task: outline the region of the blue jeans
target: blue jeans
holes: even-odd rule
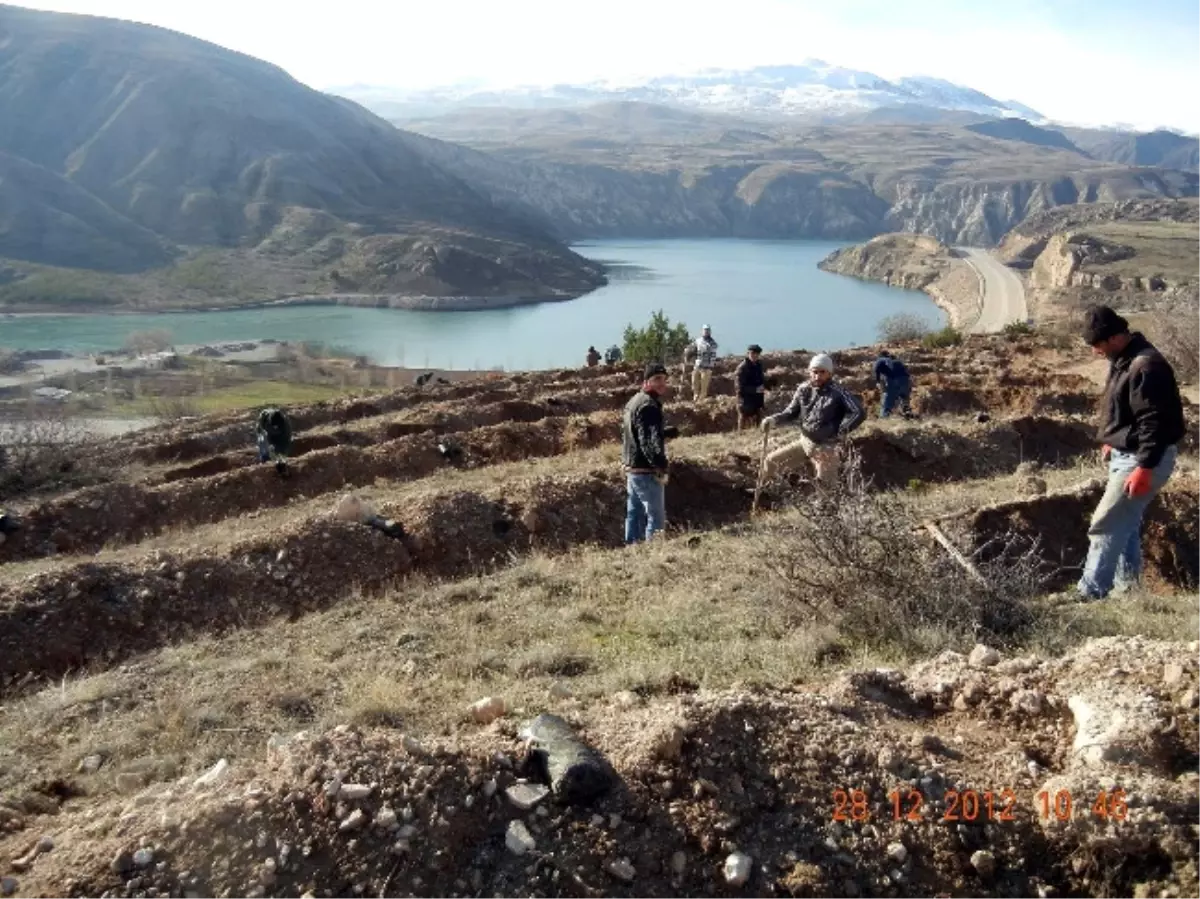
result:
[[[1114,590],[1123,591],[1135,586],[1140,579],[1142,564],[1141,541],[1141,523],[1146,509],[1170,478],[1177,460],[1177,448],[1173,446],[1167,450],[1158,466],[1152,470],[1151,490],[1144,495],[1131,499],[1124,491],[1124,481],[1137,466],[1135,455],[1113,449],[1109,463],[1109,477],[1105,492],[1093,515],[1088,532],[1090,545],[1082,576],[1077,585],[1078,592],[1089,598],[1103,598]]]
[[[266,436],[261,432],[257,434],[257,445],[259,462],[264,463],[270,461],[271,457],[271,448]]]
[[[890,380],[886,382],[883,393],[881,417],[887,418],[898,403],[903,411],[910,412],[911,384],[910,379],[898,380]]]
[[[627,510],[625,524],[625,543],[630,544],[650,539],[654,534],[663,530],[666,524],[665,511],[665,487],[654,474],[642,473],[627,473]]]

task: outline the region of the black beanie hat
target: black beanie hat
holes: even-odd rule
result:
[[[1088,308],[1084,313],[1083,338],[1088,344],[1093,346],[1114,336],[1128,332],[1128,321],[1106,305],[1096,305]]]
[[[645,367],[643,380],[649,380],[654,377],[660,375],[667,375],[668,371],[665,365],[660,362],[650,362]]]

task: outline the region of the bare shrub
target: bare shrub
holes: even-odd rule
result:
[[[920,340],[930,333],[930,328],[919,316],[909,313],[895,313],[884,318],[877,324],[877,334],[880,341],[886,343],[894,343],[907,341]]]
[[[1169,311],[1158,311],[1151,316],[1149,328],[1151,339],[1171,364],[1180,383],[1195,382],[1200,374],[1200,310],[1194,305],[1182,305]]]
[[[0,499],[6,499],[41,490],[78,487],[101,480],[105,475],[91,449],[95,439],[78,419],[64,408],[49,408],[30,403],[22,416],[0,419]]]
[[[173,422],[202,415],[196,395],[178,393],[151,396],[146,398],[145,404],[148,414],[153,417],[165,422]]]
[[[780,531],[774,529],[764,550],[764,564],[773,577],[772,602],[784,603],[791,615],[833,625],[848,638],[870,645],[934,650],[929,641],[985,640],[997,643],[1012,642],[1034,624],[1034,615],[1027,601],[1044,592],[1048,574],[1037,547],[1008,537],[998,547],[994,541],[969,553],[987,584],[979,583],[936,544],[897,495],[871,491],[857,454],[852,452],[845,461],[838,489],[797,498]],[[986,550],[988,562],[977,559]]]
[[[173,339],[171,333],[164,329],[154,329],[143,331],[133,332],[126,338],[125,347],[136,354],[146,354],[165,351],[173,345]]]

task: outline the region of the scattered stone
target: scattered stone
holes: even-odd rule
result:
[[[562,801],[573,804],[587,804],[610,790],[615,777],[610,766],[598,752],[580,740],[566,721],[555,715],[541,714],[521,729],[521,737],[529,743],[535,756],[544,767],[553,792]]]
[[[381,829],[388,830],[395,828],[398,823],[398,817],[394,809],[389,806],[384,806],[379,810],[374,819],[375,826]]]
[[[152,849],[143,847],[133,853],[131,859],[133,867],[140,868],[147,868],[154,863],[154,853]]]
[[[1167,686],[1174,686],[1178,684],[1182,681],[1184,674],[1184,669],[1182,665],[1178,663],[1169,663],[1164,666],[1163,679],[1163,683]]]
[[[505,794],[512,805],[523,811],[531,810],[549,794],[549,789],[541,784],[518,783],[506,789]]]
[[[549,689],[549,694],[551,698],[564,700],[573,698],[573,692],[569,685],[560,681],[556,681]]]
[[[15,894],[19,887],[18,879],[8,876],[0,878],[0,896],[11,896]]]
[[[40,838],[35,847],[35,851],[39,854],[51,852],[55,847],[55,843],[52,837],[47,835]]]
[[[348,801],[355,801],[364,799],[371,794],[373,787],[365,784],[343,784],[338,791],[338,795],[340,799]]]
[[[971,855],[970,862],[973,867],[981,878],[987,879],[992,877],[996,869],[996,860],[994,854],[988,850],[978,850]]]
[[[670,867],[673,873],[678,876],[682,876],[686,869],[687,857],[685,852],[678,850],[672,854],[670,861]]]
[[[123,851],[118,853],[110,864],[110,869],[113,874],[119,876],[124,876],[134,868],[134,862],[133,855],[127,851]]]
[[[752,872],[752,860],[750,856],[740,852],[734,852],[727,857],[724,863],[723,874],[725,880],[730,886],[740,887],[748,881]]]
[[[680,757],[687,730],[681,721],[669,721],[663,723],[659,732],[655,738],[653,752],[656,757],[665,761],[674,761]]]
[[[196,778],[192,785],[194,789],[202,788],[213,785],[221,781],[227,775],[229,768],[229,763],[226,758],[221,758],[218,762],[213,765],[208,771]]]
[[[100,754],[92,754],[83,758],[79,763],[77,767],[77,772],[85,774],[93,774],[99,771],[104,763],[104,756]]]
[[[627,858],[610,861],[606,867],[610,874],[619,879],[627,883],[632,882],[636,875],[636,871],[634,867]]]
[[[995,666],[1001,661],[1001,657],[998,651],[983,644],[977,644],[972,650],[968,657],[968,663],[973,667],[979,668]]]
[[[1160,764],[1169,753],[1165,744],[1163,732],[1168,723],[1159,704],[1152,696],[1139,694],[1118,686],[1111,686],[1107,689],[1096,688],[1068,697],[1068,707],[1074,715],[1076,732],[1073,744],[1074,753],[1086,764],[1097,765],[1106,763],[1153,765]]]
[[[908,854],[908,850],[904,844],[899,842],[892,842],[887,847],[887,854],[890,859],[898,864],[903,864],[907,858]]]
[[[114,783],[117,791],[123,794],[128,795],[138,792],[146,786],[148,781],[147,775],[142,772],[121,772],[116,775]]]
[[[471,705],[471,713],[475,721],[486,726],[504,715],[507,710],[503,698],[497,697],[487,697],[477,701]]]
[[[1200,703],[1200,695],[1195,688],[1189,688],[1180,698],[1180,705],[1184,708],[1196,708]]]
[[[1043,694],[1036,690],[1026,689],[1015,692],[1010,699],[1010,704],[1013,709],[1029,715],[1038,715],[1043,711],[1045,702]]]
[[[613,698],[615,702],[619,705],[626,708],[630,708],[638,705],[640,701],[638,695],[632,691],[626,690],[616,693]]]
[[[489,800],[497,792],[498,786],[496,779],[491,779],[484,783],[481,789],[482,795]]]
[[[344,833],[351,832],[362,827],[366,820],[366,814],[360,809],[355,809],[345,818],[339,823],[339,832]]]
[[[523,821],[518,819],[510,822],[506,831],[505,842],[506,848],[516,855],[522,855],[536,848],[536,842]]]

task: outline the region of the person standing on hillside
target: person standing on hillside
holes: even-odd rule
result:
[[[910,373],[904,363],[887,350],[881,352],[873,367],[873,379],[882,389],[881,417],[886,418],[899,403],[903,417],[907,419],[914,417],[910,404],[912,388]]]
[[[761,359],[762,347],[752,343],[748,348],[746,356],[738,366],[735,373],[738,405],[737,430],[742,430],[744,424],[760,425],[765,401],[765,375]]]
[[[711,327],[706,323],[702,329],[702,335],[694,341],[695,354],[695,361],[692,376],[693,399],[698,402],[707,398],[711,378],[716,362],[718,345],[711,335]]]
[[[665,488],[668,478],[668,461],[666,455],[662,399],[668,388],[668,370],[662,363],[652,362],[645,367],[641,389],[625,406],[622,423],[622,464],[627,476],[627,508],[625,524],[625,544],[632,544],[650,539],[666,527]]]
[[[1102,445],[1102,458],[1108,465],[1108,484],[1088,528],[1089,549],[1081,578],[1076,587],[1078,598],[1085,601],[1107,597],[1115,589],[1122,592],[1138,584],[1141,573],[1141,524],[1146,509],[1170,478],[1176,463],[1179,443],[1186,434],[1182,403],[1174,371],[1162,354],[1139,332],[1130,333],[1127,320],[1106,305],[1096,305],[1085,311],[1083,337],[1096,354],[1108,358],[1110,366],[1102,400],[1098,438]]]
[[[622,353],[621,348],[614,344],[609,347],[606,351],[604,360],[607,365],[614,365],[621,361],[622,357]]]
[[[282,475],[287,472],[287,458],[292,444],[292,430],[290,421],[284,412],[278,408],[268,407],[259,412],[256,427],[256,437],[259,462],[264,463],[274,460],[276,472]]]
[[[798,387],[790,403],[783,411],[763,419],[761,426],[766,432],[779,423],[799,420],[800,434],[798,439],[768,454],[765,459],[765,476],[770,477],[782,469],[795,467],[804,458],[812,460],[819,485],[828,489],[837,483],[839,464],[835,442],[855,430],[865,420],[865,412],[856,398],[834,380],[834,365],[830,356],[822,353],[814,356],[808,364],[810,380]]]
[[[589,346],[586,356],[586,364],[589,368],[597,366],[601,360],[601,356],[594,346]]]

